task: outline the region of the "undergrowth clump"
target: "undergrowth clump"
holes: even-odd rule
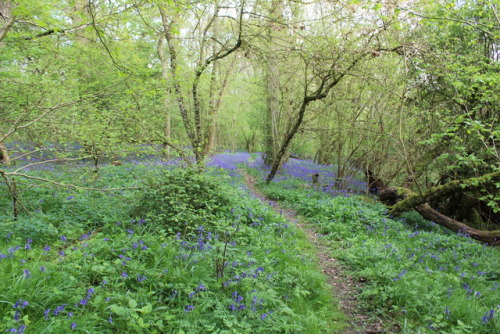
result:
[[[367,282],[360,295],[368,312],[390,313],[399,320],[403,333],[462,333],[487,334],[500,332],[500,255],[498,250],[479,244],[466,236],[453,234],[431,222],[423,221],[413,213],[406,214],[403,220],[387,216],[385,207],[358,195],[332,197],[294,178],[285,179],[268,185],[262,184],[262,188],[269,197],[285,201],[316,226],[318,233],[324,234],[329,241],[334,255],[348,265],[356,276]]]
[[[135,219],[145,218],[154,225],[164,226],[165,230],[174,234],[180,232],[184,233],[191,232],[200,225],[216,225],[218,221],[226,219],[231,209],[231,204],[237,204],[231,200],[231,193],[222,187],[220,181],[211,175],[197,172],[192,169],[177,169],[175,170],[167,170],[151,178],[147,178],[144,184],[144,188],[138,201],[132,210],[131,214]]]

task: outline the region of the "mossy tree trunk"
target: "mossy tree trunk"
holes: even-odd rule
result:
[[[458,180],[447,183],[443,185],[431,188],[421,194],[417,194],[409,189],[401,187],[390,187],[383,190],[380,194],[380,200],[390,206],[390,214],[395,215],[414,209],[422,215],[426,219],[430,220],[455,232],[459,232],[467,235],[476,240],[493,245],[500,245],[500,230],[489,231],[476,229],[470,226],[445,215],[432,208],[427,202],[439,202],[455,192],[472,191],[481,189],[496,188],[496,184],[500,181],[500,172],[494,172],[478,177],[462,180]]]
[[[489,185],[492,185],[500,181],[500,172],[494,172],[477,177],[464,180],[457,180],[446,183],[446,184],[430,188],[421,194],[416,194],[414,193],[407,197],[402,201],[398,203],[391,208],[391,214],[396,215],[422,204],[439,200],[455,192],[472,191],[485,188]]]

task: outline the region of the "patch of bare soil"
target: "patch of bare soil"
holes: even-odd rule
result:
[[[339,302],[342,310],[348,320],[348,327],[344,329],[343,334],[392,333],[393,329],[386,329],[389,324],[384,325],[383,321],[377,317],[364,314],[360,309],[357,301],[357,297],[362,288],[363,283],[358,279],[348,276],[338,261],[330,256],[330,252],[326,243],[319,234],[315,233],[314,227],[297,217],[297,213],[293,210],[282,208],[279,203],[268,199],[256,188],[254,178],[243,171],[241,171],[244,176],[246,184],[254,196],[267,203],[273,207],[275,211],[283,215],[286,219],[294,224],[304,231],[309,241],[315,246],[316,250],[318,264],[325,275],[332,289],[332,294]]]

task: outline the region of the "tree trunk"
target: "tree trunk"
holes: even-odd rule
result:
[[[9,165],[10,165],[10,159],[7,148],[6,147],[4,142],[0,143],[0,164]]]
[[[168,71],[168,60],[165,54],[165,43],[166,39],[165,36],[165,32],[160,36],[157,48],[157,52],[160,59],[162,71],[162,78],[165,86],[164,107],[163,105],[165,115],[164,132],[165,139],[163,146],[163,156],[167,159],[170,155],[170,147],[167,142],[171,140],[171,125],[170,102],[170,88],[168,82]]]
[[[477,177],[464,180],[458,180],[452,181],[443,185],[430,188],[422,194],[412,194],[391,208],[391,214],[396,215],[409,210],[424,203],[434,201],[438,199],[443,198],[455,192],[464,191],[471,191],[481,189],[488,185],[492,185],[500,181],[500,172],[494,172]]]
[[[17,184],[14,178],[10,178],[6,175],[4,171],[0,170],[0,174],[5,181],[5,183],[8,188],[10,192],[11,200],[12,198],[13,212],[14,220],[16,220],[17,221],[19,213],[19,200],[17,188]]]
[[[434,222],[449,229],[454,232],[461,233],[465,235],[469,236],[474,239],[491,245],[500,245],[500,230],[489,231],[481,230],[476,229],[469,226],[440,213],[432,208],[427,204],[423,204],[416,207],[415,206],[415,210],[421,214],[424,218]]]
[[[11,27],[13,26],[15,22],[15,18],[13,14],[12,13],[12,9],[13,5],[11,1],[1,0],[0,1],[0,42],[4,39]]]
[[[476,240],[493,245],[500,245],[500,230],[488,231],[476,229],[443,214],[430,207],[426,202],[429,200],[435,200],[446,197],[453,191],[459,191],[477,189],[485,186],[488,182],[493,183],[497,182],[500,177],[500,172],[497,172],[484,175],[480,177],[471,179],[454,181],[439,187],[435,187],[431,188],[421,195],[415,193],[409,189],[401,187],[390,187],[385,189],[380,193],[379,197],[382,202],[390,206],[390,213],[396,215],[414,209],[422,215],[426,219],[434,222],[455,232],[467,235]]]

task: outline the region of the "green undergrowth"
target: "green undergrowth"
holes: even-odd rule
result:
[[[397,320],[403,333],[500,333],[500,250],[481,245],[466,236],[453,234],[431,222],[425,221],[415,213],[409,213],[402,219],[395,219],[387,216],[385,207],[369,197],[356,195],[332,197],[294,178],[266,185],[261,183],[261,188],[268,197],[285,202],[316,227],[318,233],[323,234],[330,243],[333,255],[349,266],[353,274],[367,282],[362,289],[360,297],[367,312],[388,313]]]
[[[16,222],[6,212],[0,222],[0,332],[33,333],[214,333],[315,333],[334,332],[342,327],[342,315],[333,306],[334,302],[324,276],[314,262],[314,255],[304,236],[271,209],[249,195],[240,180],[231,178],[221,171],[200,175],[185,170],[131,165],[102,167],[98,175],[66,174],[62,171],[40,171],[38,175],[51,178],[56,172],[63,183],[76,175],[88,186],[97,187],[103,185],[110,187],[141,186],[142,190],[120,190],[107,193],[61,189],[41,184],[23,195],[23,203],[32,215],[22,214]],[[147,180],[144,184],[138,181],[139,176]],[[6,199],[2,199],[4,207],[10,205]]]

